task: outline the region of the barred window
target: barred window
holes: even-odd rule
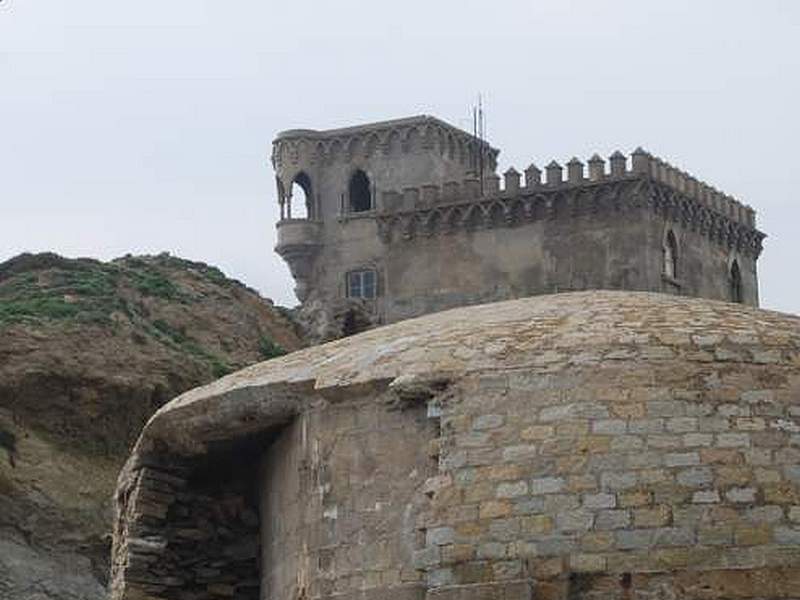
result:
[[[373,270],[359,270],[357,271],[352,271],[347,274],[347,296],[353,298],[376,298],[376,272]]]

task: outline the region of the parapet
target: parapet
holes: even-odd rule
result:
[[[386,211],[407,210],[429,207],[437,204],[467,201],[482,197],[503,196],[515,194],[527,194],[557,190],[575,186],[586,186],[626,179],[649,179],[719,214],[736,223],[752,228],[756,226],[754,209],[647,152],[638,147],[629,157],[616,150],[607,161],[595,153],[585,164],[575,156],[566,163],[566,170],[555,159],[546,165],[544,182],[541,170],[533,163],[524,170],[524,183],[520,172],[512,167],[507,170],[502,177],[491,175],[481,180],[471,176],[460,182],[455,181],[447,182],[440,186],[434,185],[406,188],[402,191],[385,191],[382,196],[382,209]]]
[[[420,115],[412,117],[377,122],[342,128],[323,130],[293,129],[280,132],[273,142],[271,161],[277,172],[288,168],[291,172],[292,166],[334,162],[338,160],[351,160],[356,157],[367,157],[380,153],[386,155],[416,152],[421,149],[435,150],[444,156],[466,163],[471,152],[475,153],[476,143],[481,145],[488,167],[494,168],[499,151],[485,141],[477,140],[474,135],[429,115]]]

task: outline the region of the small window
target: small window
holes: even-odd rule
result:
[[[366,174],[361,170],[357,170],[352,176],[350,180],[348,190],[350,212],[363,212],[372,210],[372,197],[370,181]]]
[[[742,286],[741,272],[737,260],[734,260],[731,266],[730,275],[730,294],[732,302],[741,303],[743,302]]]
[[[347,295],[351,298],[376,298],[376,273],[372,270],[360,270],[358,271],[353,271],[347,274]]]
[[[678,251],[676,238],[673,232],[669,231],[666,238],[663,251],[664,257],[663,271],[666,276],[673,279],[676,279],[678,275]]]

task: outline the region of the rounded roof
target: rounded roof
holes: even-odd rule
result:
[[[640,292],[592,291],[541,296],[450,310],[400,322],[258,364],[186,393],[161,408],[145,427],[139,446],[150,437],[173,443],[185,452],[210,440],[264,427],[264,423],[284,422],[297,413],[300,399],[311,392],[333,397],[354,389],[384,389],[393,382],[439,378],[456,379],[469,373],[526,370],[545,373],[573,368],[592,368],[610,361],[628,361],[633,369],[646,369],[655,361],[719,360],[788,365],[800,370],[800,317],[731,303]]]

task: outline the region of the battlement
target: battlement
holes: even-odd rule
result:
[[[431,116],[419,116],[328,130],[293,129],[279,133],[272,145],[280,216],[276,250],[286,261],[297,284],[296,294],[312,314],[320,308],[319,331],[351,331],[338,316],[338,306],[358,307],[347,323],[389,322],[457,306],[567,290],[620,289],[658,292],[758,304],[757,267],[765,235],[757,229],[754,209],[639,147],[633,152],[546,162],[497,173],[497,150],[477,137]]]
[[[381,209],[388,212],[413,210],[444,204],[511,195],[559,191],[576,186],[590,186],[612,181],[627,179],[649,179],[714,212],[735,223],[751,228],[755,228],[755,211],[750,207],[638,147],[629,157],[618,151],[614,152],[607,161],[595,153],[585,164],[575,156],[566,163],[566,171],[555,159],[546,165],[544,173],[534,163],[524,170],[524,175],[511,166],[501,177],[495,174],[488,176],[482,182],[476,177],[470,176],[461,181],[452,181],[439,185],[426,185],[383,192]]]

